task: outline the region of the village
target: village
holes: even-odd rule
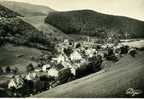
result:
[[[0,69],[1,74],[5,72],[10,74],[11,76],[12,74],[11,78],[7,84],[7,86],[6,91],[9,96],[14,97],[28,97],[46,90],[48,90],[57,86],[74,80],[99,71],[102,69],[102,62],[106,60],[114,62],[114,63],[118,61],[124,54],[128,54],[132,56],[134,58],[137,52],[137,49],[133,47],[119,43],[114,44],[116,43],[97,44],[93,41],[81,42],[76,42],[65,39],[64,41],[60,43],[55,46],[55,49],[57,49],[56,55],[52,55],[55,57],[49,57],[48,55],[44,55],[40,57],[39,56],[38,63],[35,67],[32,63],[25,67],[26,69],[26,73],[19,73],[19,71],[17,67],[13,68],[12,70],[9,66],[5,68],[5,71],[1,68]],[[21,57],[24,55],[21,55],[17,57]]]

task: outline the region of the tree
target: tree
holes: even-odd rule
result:
[[[3,70],[1,66],[0,69],[0,73],[3,73]]]
[[[16,66],[13,71],[15,75],[17,73],[18,73],[19,70]]]
[[[31,62],[27,67],[26,69],[28,71],[26,72],[30,72],[34,70],[33,64]]]
[[[5,70],[7,72],[5,73],[10,73],[11,71],[11,69],[8,65]]]

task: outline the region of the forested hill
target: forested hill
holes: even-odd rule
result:
[[[144,36],[144,22],[126,17],[109,15],[103,14],[90,10],[76,10],[76,11],[58,12],[51,12],[47,17],[45,20],[45,22],[50,24],[56,27],[64,32],[68,34],[77,34],[94,36],[99,37],[105,37],[114,35],[116,36],[120,36],[121,38],[125,38],[126,36],[129,38],[143,38]]]

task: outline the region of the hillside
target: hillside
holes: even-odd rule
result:
[[[0,48],[1,55],[0,60],[0,67],[4,67],[9,66],[12,68],[16,67],[14,66],[18,67],[19,71],[21,72],[25,72],[26,70],[26,68],[25,67],[30,63],[36,64],[36,62],[30,58],[33,57],[40,57],[41,54],[42,56],[42,52],[39,50],[34,48],[30,48],[25,46],[15,46],[11,44],[6,44],[5,46],[1,47]],[[23,57],[18,57],[19,55],[23,55]],[[1,79],[1,75],[0,77]]]
[[[111,67],[96,73],[92,74],[88,76],[71,82],[66,84],[61,85],[57,87],[41,93],[37,95],[33,96],[34,97],[41,97],[45,98],[52,97],[52,98],[57,97],[57,98],[61,97],[82,98],[88,98],[109,97],[130,97],[126,95],[125,92],[128,88],[134,88],[139,89],[144,91],[144,84],[143,86],[144,80],[144,58],[143,56],[144,52],[138,52],[138,53],[135,58],[132,57],[128,55],[124,56],[120,61],[113,65]],[[137,96],[140,97],[144,97],[144,96]]]
[[[26,45],[42,49],[50,49],[51,47],[53,48],[50,43],[55,43],[56,40],[59,39],[61,40],[65,38],[67,38],[69,37],[58,29],[48,24],[45,24],[44,20],[48,13],[53,10],[47,7],[40,6],[28,4],[27,3],[9,2],[0,2],[1,13],[0,28],[1,28],[0,35],[5,37],[0,38],[2,39],[0,40],[5,42],[5,41],[19,45]],[[12,17],[9,16],[11,15]],[[10,17],[7,17],[8,16]]]
[[[43,32],[38,30],[34,27],[28,23],[27,23],[21,19],[19,18],[2,18],[2,20],[0,20],[0,25],[1,23],[0,27],[1,29],[0,33],[1,37],[1,41],[4,41],[4,43],[12,43],[18,45],[24,45],[33,47],[43,49],[49,49],[53,48],[49,38],[46,33]]]
[[[102,38],[115,35],[116,36],[122,38],[128,37],[129,38],[143,38],[144,36],[144,22],[129,18],[120,16],[115,16],[103,14],[90,10],[78,10],[76,11],[58,12],[53,12],[49,13],[46,19],[45,18],[45,22],[54,26],[61,30],[65,33],[70,34],[77,34],[94,36],[98,37],[102,37]]]
[[[0,17],[11,18],[13,18],[17,16],[21,16],[21,15],[5,7],[1,5],[0,6]],[[1,3],[0,2],[0,4],[1,4]]]
[[[19,2],[5,1],[0,1],[0,4],[8,8],[8,9],[12,9],[11,10],[20,14],[23,16],[27,17],[32,16],[43,16],[44,15],[45,16],[49,14],[47,13],[54,11],[54,10],[48,7],[37,5],[30,4],[26,3]]]
[[[26,3],[14,2],[7,1],[3,2],[0,2],[2,6],[3,6],[9,10],[10,10],[17,13],[21,14],[24,17],[19,16],[18,19],[20,19],[29,26],[25,26],[27,27],[30,28],[28,27],[32,27],[36,30],[34,31],[40,32],[45,34],[47,38],[48,39],[52,41],[56,41],[54,40],[59,39],[61,40],[65,38],[70,38],[67,35],[58,29],[48,24],[45,24],[44,20],[49,13],[54,11],[54,10],[48,7],[36,5],[34,5]],[[25,29],[27,30],[26,27]]]
[[[35,27],[36,29],[45,33],[49,36],[49,40],[50,38],[51,40],[56,38],[61,40],[65,38],[71,39],[69,38],[71,37],[69,37],[64,33],[60,30],[49,24],[47,24],[44,22],[44,18],[45,20],[46,16],[33,16],[31,17],[21,17],[21,19],[27,23],[28,23]]]

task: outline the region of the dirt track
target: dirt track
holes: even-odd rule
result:
[[[74,81],[57,87],[53,89],[46,91],[35,96],[32,97],[80,97],[78,98],[87,97],[125,97],[129,97],[125,95],[125,91],[130,87],[135,88],[142,90],[144,89],[144,52],[139,52],[137,56],[134,58],[128,55],[123,57],[120,61],[107,70],[104,70],[94,74],[88,76]],[[142,97],[144,96],[140,96],[138,97]]]

